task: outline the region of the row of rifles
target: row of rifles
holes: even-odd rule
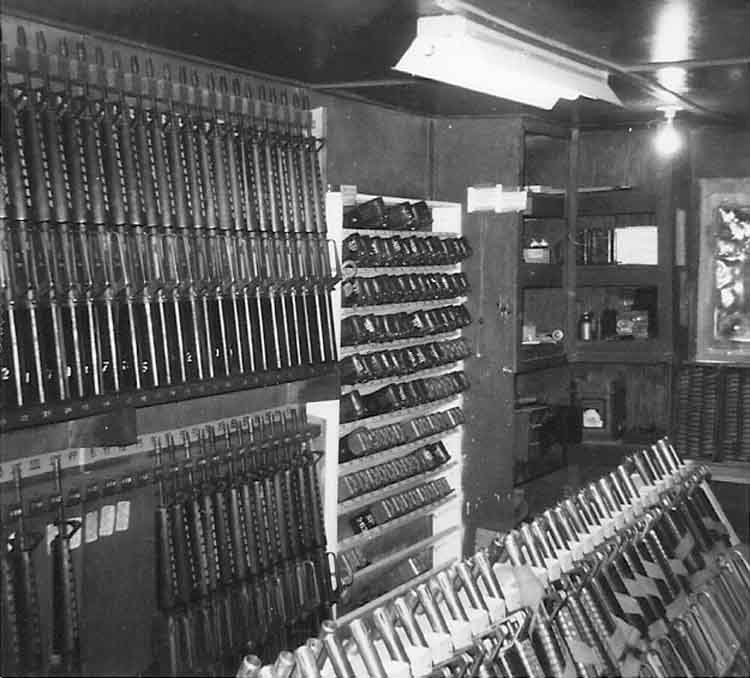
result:
[[[223,425],[218,436],[210,425],[193,436],[185,430],[179,442],[168,436],[165,447],[155,441],[159,503],[156,513],[159,606],[163,614],[157,662],[159,675],[227,675],[248,645],[260,654],[273,654],[315,633],[321,621],[329,616],[337,588],[332,558],[327,554],[316,456],[307,442],[321,431],[300,419],[295,409],[270,418],[253,417]]]
[[[0,298],[4,347],[0,369],[0,404],[10,409],[242,375],[267,374],[279,381],[305,377],[318,366],[335,363],[336,351],[330,292],[339,277],[334,247],[327,239],[320,158],[321,140],[312,136],[309,114],[282,94],[258,88],[261,99],[253,99],[251,86],[211,74],[203,88],[196,72],[181,66],[175,80],[167,64],[159,77],[147,57],[143,74],[135,56],[127,73],[116,51],[109,66],[100,47],[89,61],[83,42],[72,57],[64,38],[55,54],[49,53],[41,31],[32,50],[21,27],[11,55],[3,44],[0,248]]]

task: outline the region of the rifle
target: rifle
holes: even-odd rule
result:
[[[17,640],[15,651],[18,665],[23,673],[38,673],[42,667],[42,657],[40,613],[33,555],[34,550],[41,540],[41,535],[32,535],[30,539],[25,525],[21,467],[18,463],[13,470],[16,495],[16,503],[9,512],[10,521],[15,521],[15,535],[11,542],[11,550],[8,556],[10,567],[8,583],[13,600],[10,610],[15,612],[16,625],[14,634]]]
[[[53,461],[56,492],[52,503],[56,504],[56,519],[57,533],[52,542],[51,547],[53,574],[52,580],[53,588],[53,598],[52,643],[53,651],[59,658],[61,669],[66,673],[80,673],[81,667],[80,634],[75,577],[70,550],[70,540],[81,527],[81,522],[66,520],[61,475],[61,461],[58,455]]]

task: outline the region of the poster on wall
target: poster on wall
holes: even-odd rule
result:
[[[696,359],[713,362],[750,363],[750,179],[712,179],[701,181],[700,238],[696,351]]]

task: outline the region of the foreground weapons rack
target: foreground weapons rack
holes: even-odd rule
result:
[[[255,651],[267,657],[317,632],[322,620],[329,617],[337,596],[336,566],[326,547],[318,470],[319,453],[312,450],[309,442],[320,435],[320,425],[308,422],[303,410],[287,409],[153,437],[153,468],[138,481],[151,484],[159,495],[155,518],[157,590],[159,618],[154,627],[155,669],[160,675],[227,674],[250,643]],[[55,492],[45,499],[24,500],[20,464],[13,469],[17,500],[9,509],[3,533],[2,585],[5,671],[10,675],[42,673],[47,669],[73,675],[81,672],[81,657],[78,597],[87,593],[78,589],[71,556],[71,542],[82,527],[80,519],[66,520],[65,511],[91,498],[74,487],[63,488],[59,456],[53,460]],[[30,513],[53,513],[57,532],[51,544],[53,616],[50,633],[53,640],[49,653],[43,648],[37,587],[43,572],[35,572],[33,552],[43,541],[24,524]]]
[[[237,671],[238,678],[336,677],[343,678],[546,676],[637,676],[663,678],[669,676],[746,675],[750,669],[750,642],[746,632],[750,607],[750,562],[747,549],[741,546],[707,482],[705,468],[682,460],[665,439],[648,449],[630,456],[618,469],[479,552],[418,583],[401,587],[391,598],[370,605],[336,622],[324,621],[319,637],[309,639],[293,652],[281,652],[274,663],[265,664],[255,655],[246,655]]]
[[[3,45],[0,247],[0,295],[5,335],[0,390],[4,429],[69,418],[121,405],[139,405],[309,378],[331,370],[338,359],[330,291],[340,276],[335,249],[327,238],[320,154],[323,142],[312,135],[307,98],[270,89],[210,72],[202,83],[196,70],[185,66],[155,74],[151,57],[123,64],[118,51],[88,53],[84,41],[72,46],[63,37],[53,52],[40,30],[32,48],[20,26],[13,50]]]

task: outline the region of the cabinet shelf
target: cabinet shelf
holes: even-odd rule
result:
[[[456,339],[462,337],[461,330],[451,330],[451,331],[429,335],[393,340],[385,342],[373,342],[361,344],[347,345],[342,346],[340,352],[342,358],[357,354],[385,350],[390,350],[420,345],[437,341]]]
[[[434,469],[413,475],[396,482],[387,485],[367,493],[339,502],[338,507],[338,512],[339,516],[346,515],[367,505],[378,500],[389,496],[399,491],[405,490],[417,485],[425,481],[430,480],[456,468],[458,462],[450,461]]]
[[[340,475],[347,475],[357,471],[366,469],[405,455],[424,447],[442,440],[447,436],[456,431],[458,427],[454,427],[408,443],[383,450],[379,452],[363,456],[340,464],[339,469]]]
[[[665,351],[661,343],[654,339],[648,340],[644,339],[631,341],[617,340],[612,341],[602,340],[587,342],[577,342],[574,350],[570,356],[570,362],[622,363],[629,364],[657,364],[671,361],[673,355],[671,351]]]
[[[532,345],[520,345],[519,358],[516,371],[520,373],[560,366],[566,364],[567,360],[564,348],[561,344],[536,344]]]
[[[342,228],[344,237],[351,234],[355,233],[363,235],[387,237],[398,236],[403,236],[408,237],[412,236],[429,237],[435,236],[442,237],[459,237],[463,234],[457,231],[424,231],[402,230],[373,229],[357,228],[352,229],[348,228]]]
[[[336,619],[336,624],[341,627],[349,623],[353,620],[363,616],[388,601],[409,591],[419,584],[425,582],[450,566],[453,562],[453,559],[413,578],[373,600],[359,607]]]
[[[548,193],[527,191],[527,204],[522,216],[529,218],[563,218],[565,206],[565,193]]]
[[[338,543],[338,550],[343,551],[380,537],[424,516],[430,515],[457,498],[455,490],[452,490],[450,494],[436,501],[373,528],[345,538]]]
[[[578,265],[576,269],[576,287],[605,287],[658,285],[663,277],[661,267],[654,265],[628,265],[607,264],[603,265]]]
[[[409,265],[379,266],[368,266],[360,265],[355,263],[356,273],[357,277],[374,277],[382,275],[392,275],[442,273],[455,273],[460,272],[460,261],[459,263],[445,264]]]
[[[424,310],[465,303],[467,300],[467,296],[460,296],[429,300],[412,301],[384,304],[367,305],[342,307],[342,317],[345,318],[353,315],[373,313],[394,313],[408,311]]]
[[[650,213],[655,212],[657,203],[655,195],[649,192],[635,189],[625,188],[619,189],[596,191],[578,191],[578,216],[602,216],[616,214],[627,214]]]
[[[345,394],[354,390],[358,390],[363,395],[367,394],[389,384],[403,379],[422,378],[437,376],[453,371],[463,369],[463,359],[433,367],[419,370],[402,375],[386,377],[379,379],[356,383],[352,385],[346,384],[341,384],[341,393]]]
[[[409,408],[403,408],[391,412],[365,417],[348,422],[341,422],[339,429],[339,435],[342,437],[350,433],[351,431],[364,425],[369,426],[382,425],[393,422],[400,419],[418,415],[428,414],[444,406],[449,403],[457,401],[461,398],[461,392],[448,397],[425,403]]]
[[[525,288],[557,288],[562,287],[563,275],[562,265],[558,264],[530,263],[523,262],[519,264],[518,275],[519,286]]]
[[[427,547],[437,543],[455,534],[460,531],[460,526],[454,526],[421,540],[402,549],[397,550],[353,573],[354,579],[362,579],[375,573],[387,566],[392,565],[399,561],[404,560],[418,553]]]

